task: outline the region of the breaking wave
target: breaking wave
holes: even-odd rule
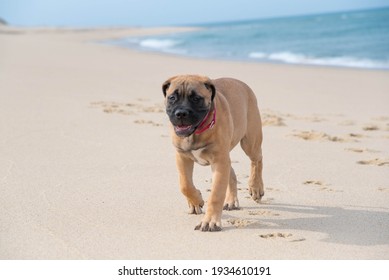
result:
[[[278,52],[272,53],[256,52],[252,52],[247,56],[251,59],[273,62],[279,62],[291,64],[317,65],[326,66],[354,67],[359,68],[384,69],[389,69],[389,61],[376,61],[369,59],[363,59],[349,56],[335,57],[311,57],[306,55],[289,52]]]

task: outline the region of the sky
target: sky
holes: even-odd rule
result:
[[[81,27],[122,26],[143,26],[192,25],[206,23],[277,17],[295,15],[316,14],[330,12],[354,10],[381,7],[389,7],[389,0],[0,0],[0,17],[10,25],[21,26],[58,26]]]

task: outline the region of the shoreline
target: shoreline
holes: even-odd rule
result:
[[[293,63],[270,61],[255,61],[247,59],[246,60],[242,59],[215,58],[198,57],[194,56],[176,54],[167,52],[160,51],[146,50],[140,48],[123,46],[116,44],[106,43],[109,45],[117,46],[117,47],[139,52],[170,57],[180,58],[192,60],[212,61],[216,63],[219,62],[244,63],[251,64],[255,64],[267,66],[286,66],[307,68],[318,69],[324,68],[325,69],[335,69],[346,70],[382,72],[389,72],[389,68],[369,68],[348,66],[322,65],[316,64]]]
[[[0,34],[10,35],[15,34],[19,35],[26,34],[45,34],[49,33],[54,34],[73,34],[88,35],[84,38],[91,38],[89,43],[94,43],[108,45],[146,54],[162,55],[163,56],[195,60],[222,62],[243,63],[265,65],[269,66],[273,65],[298,67],[318,69],[322,68],[346,70],[366,71],[389,72],[389,69],[383,68],[357,67],[353,66],[331,65],[310,64],[300,63],[294,63],[260,60],[241,59],[215,58],[211,58],[179,54],[155,50],[149,50],[138,47],[130,47],[119,44],[113,44],[108,41],[117,40],[133,37],[142,37],[160,35],[165,35],[177,33],[182,33],[196,31],[204,29],[203,27],[177,26],[172,27],[168,26],[156,27],[93,27],[86,28],[68,27],[17,27],[5,25],[0,26]]]
[[[198,60],[220,62],[228,62],[243,63],[265,65],[274,65],[298,67],[315,68],[319,68],[337,69],[369,71],[385,72],[389,72],[389,68],[360,67],[353,66],[335,65],[316,64],[300,63],[295,63],[281,62],[265,60],[250,60],[249,58],[245,59],[235,58],[237,59],[227,58],[216,58],[214,57],[210,58],[192,55],[188,55],[169,52],[160,51],[156,50],[149,50],[139,47],[133,47],[122,45],[119,43],[110,43],[109,40],[104,40],[104,39],[100,42],[109,41],[105,44],[116,46],[117,47],[139,52],[165,56],[178,58]],[[137,36],[130,36],[113,40],[117,40],[134,37],[137,38]],[[155,35],[153,34],[143,35],[146,36]],[[161,35],[165,35],[162,32]],[[185,30],[181,32],[186,32]],[[171,33],[169,31],[167,34]]]
[[[243,259],[270,259],[369,260],[388,259],[389,241],[389,180],[387,173],[389,162],[389,115],[387,110],[389,86],[389,71],[380,71],[308,67],[194,59],[144,52],[92,42],[100,39],[173,30],[168,28],[146,29],[131,28],[124,30],[96,30],[89,32],[55,32],[10,34],[0,33],[0,136],[0,220],[0,259]],[[179,189],[173,149],[170,138],[168,119],[164,111],[161,85],[170,76],[186,73],[204,74],[214,78],[229,76],[242,80],[252,88],[257,97],[264,125],[264,170],[265,196],[259,205],[248,199],[247,183],[250,162],[238,146],[232,151],[231,157],[238,180],[240,211],[223,211],[223,231],[219,233],[204,233],[192,230],[202,217],[187,214],[187,204]],[[209,168],[196,166],[194,182],[208,200],[211,176]]]

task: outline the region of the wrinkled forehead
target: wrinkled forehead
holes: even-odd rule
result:
[[[195,92],[202,91],[206,90],[206,89],[203,82],[197,79],[183,78],[177,78],[172,81],[170,86],[168,92],[169,93],[177,92],[181,94],[185,94]]]

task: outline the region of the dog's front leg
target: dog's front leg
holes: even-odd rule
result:
[[[176,156],[176,160],[177,168],[179,173],[180,187],[181,192],[186,196],[188,202],[189,208],[189,214],[201,214],[202,212],[201,208],[203,207],[204,203],[201,193],[198,189],[196,189],[193,183],[193,172],[194,164],[193,160],[187,157],[183,154],[177,151]]]
[[[226,155],[217,159],[211,166],[213,171],[212,184],[212,188],[210,196],[207,205],[207,209],[204,217],[200,224],[195,227],[195,230],[208,231],[221,231],[221,219],[224,201],[226,196],[226,191],[230,176],[231,164],[229,156],[230,155]]]

